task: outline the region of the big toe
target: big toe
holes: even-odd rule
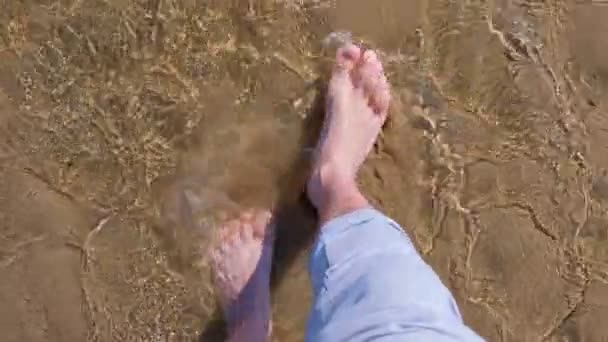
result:
[[[359,61],[361,57],[361,49],[357,46],[350,43],[342,47],[337,50],[336,60],[336,64],[338,68],[348,70],[346,71],[352,70]]]
[[[329,85],[329,92],[333,97],[342,91],[354,87],[351,79],[351,73],[359,62],[361,56],[361,52],[360,48],[352,44],[349,44],[337,50],[336,61]]]
[[[367,50],[362,56],[360,66],[355,72],[355,76],[354,78],[356,86],[362,88],[369,99],[370,105],[376,113],[386,115],[390,101],[390,87],[384,72],[383,66],[375,52],[371,50]]]

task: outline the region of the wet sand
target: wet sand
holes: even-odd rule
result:
[[[608,8],[599,1],[464,1],[342,0],[336,1],[56,0],[24,1],[0,0],[0,201],[0,323],[5,341],[221,341],[221,328],[204,255],[216,221],[244,206],[275,206],[280,223],[273,284],[275,341],[301,341],[309,302],[306,256],[315,232],[315,217],[302,192],[310,154],[322,115],[323,91],[332,52],[322,42],[331,32],[349,31],[355,41],[380,50],[396,97],[389,123],[361,174],[360,183],[372,202],[399,222],[456,297],[466,322],[489,341],[608,341],[608,327],[601,322],[608,313],[608,112]]]

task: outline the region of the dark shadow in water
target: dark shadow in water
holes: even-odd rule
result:
[[[316,212],[308,200],[305,193],[306,181],[310,170],[311,153],[301,153],[293,162],[289,172],[278,180],[281,191],[274,214],[277,226],[277,234],[274,249],[274,255],[271,282],[271,292],[281,284],[287,271],[294,263],[299,255],[307,250],[313,242],[317,231],[317,221]],[[320,79],[313,85],[318,91],[318,95],[305,123],[300,144],[302,151],[307,147],[314,146],[320,132],[324,115],[326,86],[326,81]],[[215,310],[212,318],[205,326],[199,338],[199,342],[206,342],[225,341],[227,336],[222,312],[219,308]]]

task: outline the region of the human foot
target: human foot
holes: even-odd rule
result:
[[[329,84],[324,125],[315,153],[315,159],[311,176],[308,183],[308,194],[313,204],[319,211],[322,222],[346,212],[367,206],[367,202],[357,189],[355,181],[357,172],[371,150],[386,119],[390,100],[390,89],[381,64],[375,52],[370,50],[363,52],[356,46],[350,44],[338,50],[336,64]]]
[[[212,267],[217,294],[223,308],[228,327],[229,341],[267,341],[270,331],[270,294],[269,289],[274,233],[274,228],[271,223],[271,213],[264,210],[250,210],[241,213],[239,218],[224,223],[218,230],[218,239],[210,254]]]

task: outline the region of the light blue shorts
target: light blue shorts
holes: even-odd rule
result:
[[[314,295],[314,302],[308,323],[306,340],[311,342],[372,341],[483,341],[472,330],[465,326],[452,295],[434,272],[419,256],[405,232],[395,222],[374,209],[362,209],[334,219],[323,226],[310,258],[309,269]]]

